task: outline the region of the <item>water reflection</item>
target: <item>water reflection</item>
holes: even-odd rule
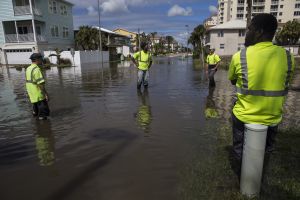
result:
[[[135,115],[138,125],[144,132],[146,135],[144,136],[149,136],[150,131],[150,127],[152,120],[152,115],[150,103],[149,98],[149,94],[148,89],[145,89],[143,92],[140,90],[137,91],[139,103],[138,110],[136,114]]]
[[[40,166],[50,166],[54,164],[55,162],[55,152],[54,154],[55,148],[55,141],[54,136],[53,134],[50,120],[46,121],[37,121],[36,124],[37,131],[35,137],[35,143]]]
[[[210,87],[209,89],[209,93],[206,100],[205,115],[205,116],[207,119],[212,118],[218,118],[218,113],[214,99],[214,96],[213,96],[215,89],[215,87]]]

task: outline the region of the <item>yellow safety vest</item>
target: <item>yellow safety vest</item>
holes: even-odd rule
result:
[[[138,51],[140,52],[136,52],[133,57],[134,57],[135,60],[138,60],[138,68],[141,70],[148,70],[150,65],[151,60],[152,62],[152,57],[150,53],[151,52],[146,53],[143,51]]]
[[[289,51],[275,45],[270,42],[262,42],[243,50],[233,56],[229,70],[229,79],[232,80],[237,79],[236,89],[237,87],[237,95],[238,99],[233,109],[233,113],[237,118],[245,123],[260,124],[266,125],[268,126],[277,124],[282,120],[283,104],[286,96],[288,92],[288,88],[294,66],[294,61]]]
[[[27,92],[30,98],[31,103],[35,103],[39,101],[41,101],[45,99],[45,97],[42,92],[38,85],[44,83],[45,81],[42,73],[40,69],[36,64],[31,64],[26,70],[25,77],[26,82],[26,86]]]

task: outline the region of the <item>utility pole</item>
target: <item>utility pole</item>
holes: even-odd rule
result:
[[[247,28],[250,24],[252,15],[252,0],[247,0],[247,7],[248,5],[247,10]]]
[[[99,54],[101,50],[101,65],[103,68],[103,58],[102,43],[102,37],[101,30],[100,15],[101,17],[100,8],[100,0],[98,0],[98,22],[99,30],[98,28],[99,36],[99,46],[98,44]]]
[[[185,26],[187,29],[187,50],[186,48],[187,52],[186,50],[187,54],[187,59],[188,57],[188,45],[189,41],[188,43],[189,37],[189,25],[185,25]]]

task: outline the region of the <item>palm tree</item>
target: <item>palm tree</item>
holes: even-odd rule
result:
[[[167,46],[168,44],[167,48],[168,46],[168,52],[170,52],[171,45],[174,41],[174,38],[171,36],[166,36]]]
[[[277,33],[275,38],[277,43],[280,45],[295,45],[299,42],[300,36],[300,23],[296,20],[292,20],[294,21],[290,21],[285,24],[282,30]]]
[[[155,37],[157,34],[157,32],[152,32],[150,33],[152,40],[152,44],[151,42],[152,46],[152,50],[155,54],[155,47],[154,49],[155,43]]]
[[[75,39],[76,45],[81,47],[84,50],[97,50],[99,46],[99,33],[98,29],[88,26],[81,26],[80,28],[79,26],[79,31],[76,35]],[[107,45],[107,37],[104,32],[101,33],[102,39],[102,47],[108,46]]]
[[[204,39],[206,32],[206,31],[205,27],[201,24],[196,27],[195,27],[188,40],[188,43],[193,45],[194,50],[193,55],[194,53],[194,57],[198,57],[199,59],[200,54],[202,55],[202,59],[203,59],[204,53],[203,49]]]

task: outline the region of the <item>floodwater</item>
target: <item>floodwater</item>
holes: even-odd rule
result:
[[[61,69],[52,68],[46,71],[47,87],[50,97],[51,119],[41,123],[32,118],[24,87],[24,71],[0,67],[0,200],[60,200],[118,200],[171,200],[180,199],[179,190],[181,184],[180,171],[184,169],[195,156],[209,158],[217,141],[215,128],[221,125],[230,123],[230,111],[234,95],[234,89],[227,80],[227,71],[219,70],[216,75],[216,90],[208,90],[207,83],[203,70],[193,64],[192,60],[182,60],[178,58],[157,58],[151,70],[149,91],[136,92],[136,69],[127,62],[107,64],[103,67],[95,65]],[[288,95],[285,111],[284,127],[292,127],[299,126],[300,116],[299,108],[300,93],[292,90]],[[208,108],[214,111],[218,118],[206,118],[205,114]]]

